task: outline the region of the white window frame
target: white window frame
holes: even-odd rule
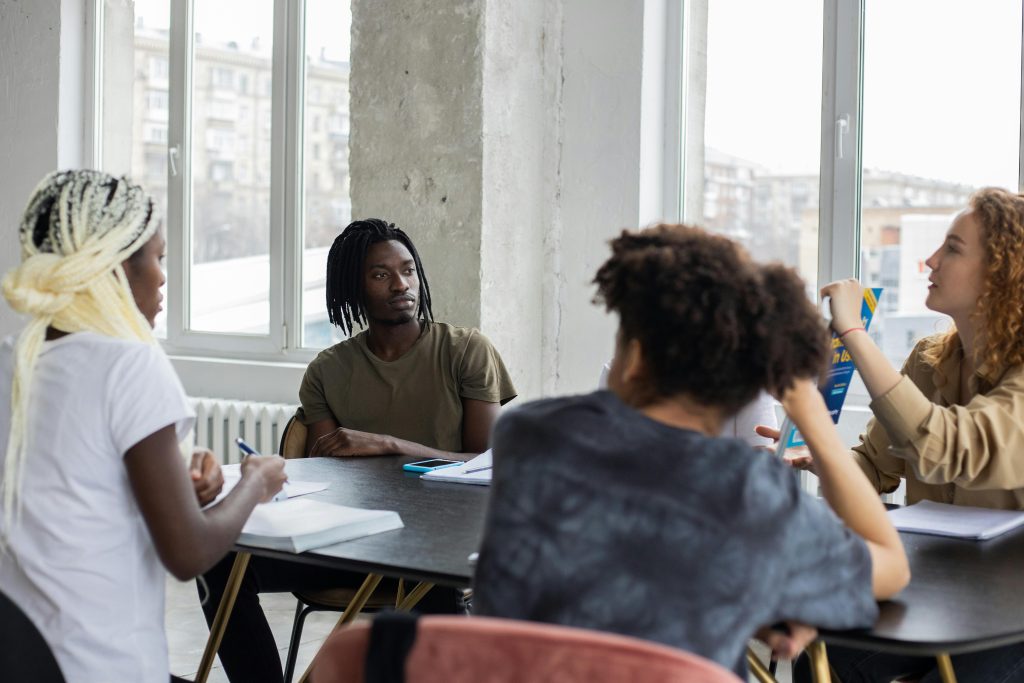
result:
[[[237,334],[189,330],[190,278],[192,245],[191,152],[193,143],[206,144],[192,139],[191,120],[193,74],[194,0],[171,0],[169,45],[168,188],[166,226],[167,248],[167,337],[162,346],[174,357],[265,364],[307,364],[320,349],[302,347],[302,250],[304,225],[303,138],[305,71],[305,0],[274,0],[271,111],[271,152],[269,262],[269,325],[267,334]],[[87,154],[97,168],[102,166],[102,106],[103,0],[90,0],[87,31],[92,64],[88,65],[91,93],[90,120],[86,122]]]
[[[823,0],[821,151],[819,173],[818,287],[833,280],[859,276],[862,154],[863,68],[865,0]],[[663,171],[665,218],[678,221],[686,219],[683,207],[687,165],[684,154],[688,143],[703,139],[704,130],[690,130],[685,127],[690,53],[690,30],[695,9],[694,0],[668,0],[669,18],[681,17],[681,26],[669,20],[666,50],[665,148],[674,152],[665,154]],[[1022,73],[1020,118],[1018,191],[1024,192],[1024,43],[1022,39]]]

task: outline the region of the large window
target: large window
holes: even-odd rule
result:
[[[700,193],[702,201],[689,203],[689,221],[723,233],[743,243],[752,253],[796,267],[807,281],[814,282],[817,270],[821,75],[821,0],[794,0],[784,3],[769,3],[749,0],[725,3],[709,2],[707,9],[705,94],[695,85],[690,89],[688,106],[699,107],[704,99],[703,160],[691,159],[689,167],[694,182],[686,189]]]
[[[682,3],[683,85],[680,105],[684,170],[678,201],[683,218],[722,232],[744,243],[757,258],[780,260],[798,268],[812,297],[824,281],[857,275],[865,285],[885,287],[871,332],[890,360],[898,367],[919,338],[943,330],[949,321],[923,307],[929,272],[923,261],[937,248],[953,216],[979,187],[998,186],[1017,191],[1020,184],[1022,2],[998,0],[965,3],[954,0],[790,0],[784,2],[690,0]],[[855,382],[849,401],[864,404],[867,393]]]
[[[348,92],[350,4],[345,0],[143,0],[126,3],[107,0],[102,3],[102,167],[117,173],[129,173],[157,198],[166,221],[169,255],[166,314],[158,321],[158,332],[172,352],[221,354],[255,358],[304,360],[335,338],[326,318],[324,288],[327,250],[338,231],[350,220],[348,169]]]

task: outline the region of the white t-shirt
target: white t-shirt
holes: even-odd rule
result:
[[[0,587],[28,616],[49,643],[68,683],[128,682],[165,683],[169,680],[168,654],[163,625],[165,573],[132,492],[122,457],[132,445],[172,423],[181,439],[195,420],[180,382],[164,352],[159,347],[82,332],[45,342],[32,380],[19,521],[10,529],[0,507],[0,530],[8,534],[9,553],[0,556]],[[9,433],[14,339],[9,337],[0,346],[0,459],[2,465]]]
[[[755,431],[755,427],[761,425],[778,429],[778,423],[773,400],[768,394],[762,391],[753,401],[745,406],[734,416],[724,422],[720,436],[740,438],[753,447],[764,446],[773,446],[772,440],[758,435]],[[599,379],[598,389],[608,389],[608,375],[610,371],[610,362],[603,366]]]

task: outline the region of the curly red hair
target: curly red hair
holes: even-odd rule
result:
[[[986,269],[983,292],[978,301],[974,316],[979,325],[979,345],[975,354],[975,363],[987,381],[995,383],[1006,368],[1024,363],[1024,196],[998,188],[985,188],[973,194],[968,204],[981,228],[981,237],[985,252],[984,259]],[[929,364],[936,365],[956,348],[955,340],[957,335],[955,328],[939,338],[924,351],[923,357]]]

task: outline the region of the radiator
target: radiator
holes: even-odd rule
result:
[[[241,454],[235,442],[239,436],[261,453],[271,454],[277,452],[282,433],[288,421],[296,413],[297,405],[266,403],[236,400],[195,397],[190,397],[189,401],[196,413],[195,442],[197,446],[209,448],[223,464],[238,462]]]

